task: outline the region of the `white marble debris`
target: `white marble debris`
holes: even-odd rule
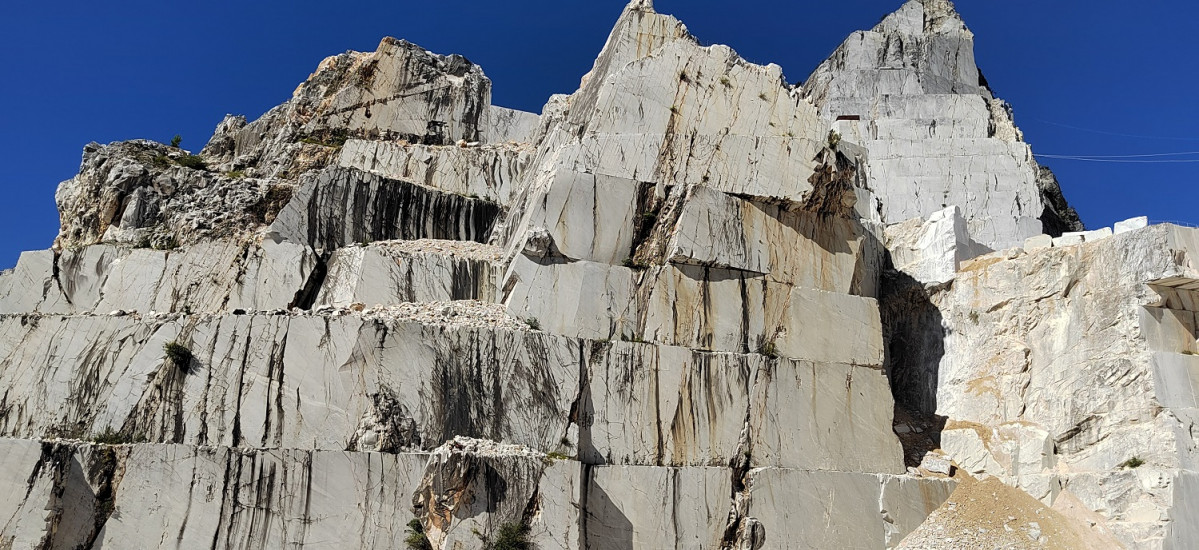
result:
[[[954,206],[934,213],[926,219],[917,219],[886,227],[885,232],[886,246],[895,269],[925,284],[941,284],[954,279],[961,263],[992,251],[991,249],[974,241],[970,236],[967,225],[958,208]]]
[[[1148,218],[1144,216],[1132,218],[1114,223],[1113,230],[1115,234],[1119,234],[1144,228],[1148,226]]]

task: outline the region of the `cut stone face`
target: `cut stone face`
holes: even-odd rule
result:
[[[1070,547],[1188,548],[1199,538],[1191,520],[1199,502],[1199,230],[1146,224],[1144,217],[1085,232],[1051,172],[1037,164],[1006,103],[995,98],[975,63],[972,34],[947,0],[911,0],[870,30],[853,34],[803,85],[787,84],[779,66],[748,63],[727,46],[703,46],[679,21],[638,0],[629,3],[577,91],[549,98],[540,116],[491,105],[491,81],[470,61],[388,38],[374,51],[328,57],[286,102],[254,121],[228,116],[199,155],[147,140],[87,146],[79,174],[57,189],[62,229],[51,249],[27,254],[0,277],[0,496],[0,548],[173,548],[482,547],[521,537],[541,549],[636,548],[917,548],[941,543],[992,548],[1022,542]],[[979,496],[1004,500],[1023,515],[1010,531],[974,517]]]

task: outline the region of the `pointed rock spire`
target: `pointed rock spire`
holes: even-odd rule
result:
[[[948,23],[947,31],[955,26],[964,28],[964,25],[953,4],[950,0],[920,0],[924,7],[925,33],[934,32],[939,32]]]
[[[975,62],[973,36],[949,0],[910,0],[870,30],[853,33],[804,83],[804,93],[849,141],[865,145],[869,153],[872,184],[882,202],[880,214],[886,224],[929,215],[948,206],[958,205],[971,226],[971,234],[994,249],[1021,244],[1025,238],[1064,224],[1073,227],[1074,221],[1044,220],[1045,196],[1037,188],[1038,167],[1014,122],[1008,104],[993,97]],[[924,172],[918,182],[909,176],[917,165]]]
[[[582,78],[580,89],[574,96],[577,100],[572,108],[572,121],[580,122],[579,117],[587,114],[595,99],[595,95],[604,78],[610,73],[621,68],[638,59],[646,57],[669,41],[690,36],[685,26],[672,16],[654,13],[652,0],[632,0],[618,19],[591,71]]]
[[[653,0],[631,0],[625,10],[636,10],[650,13],[654,13]]]

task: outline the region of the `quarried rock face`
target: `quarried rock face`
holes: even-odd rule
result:
[[[1199,250],[1199,231],[1175,226],[1155,226],[1080,245],[992,253],[964,263],[951,285],[930,287],[927,298],[942,318],[941,326],[909,324],[943,332],[943,356],[915,353],[895,359],[902,378],[936,389],[934,396],[924,392],[924,405],[949,419],[940,435],[942,447],[967,471],[996,476],[1050,505],[1063,498],[1077,499],[1083,508],[1097,512],[1104,529],[1129,547],[1177,547],[1192,539],[1188,527],[1173,520],[1172,512],[1197,497],[1188,482],[1196,466],[1196,405],[1191,388],[1196,365],[1189,358],[1196,352],[1191,287],[1199,287],[1194,259]]]
[[[200,154],[145,141],[87,146],[80,174],[58,188],[62,230],[51,250],[26,253],[0,282],[0,495],[0,548],[485,548],[533,544],[542,549],[659,548],[741,549],[938,547],[950,537],[982,546],[1185,548],[1199,541],[1192,517],[1199,504],[1199,346],[1199,231],[1134,221],[1085,233],[1050,172],[1035,163],[1007,105],[993,96],[974,63],[972,35],[946,0],[911,0],[871,31],[856,33],[802,85],[787,84],[779,67],[750,64],[726,46],[703,46],[675,19],[638,0],[628,4],[579,90],[550,98],[540,116],[490,105],[491,83],[475,64],[388,38],[373,52],[331,56],[286,102],[254,122],[228,116]],[[1014,519],[980,518],[991,501]]]
[[[960,207],[972,234],[981,244],[997,249],[1020,245],[1025,238],[1039,234],[1083,230],[1077,214],[1067,206],[1053,174],[1036,163],[1019,129],[1015,127],[1010,106],[994,96],[974,59],[973,37],[948,0],[910,0],[871,30],[854,33],[806,81],[802,90],[843,138],[865,146],[869,157],[867,181],[879,201],[878,210],[884,222],[893,224],[928,215],[953,205]]]

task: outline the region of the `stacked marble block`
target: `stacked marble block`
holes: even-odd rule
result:
[[[4,465],[1,541],[13,548],[50,547],[394,548],[402,546],[430,451],[448,434],[484,435],[467,415],[495,415],[483,401],[431,398],[433,391],[450,391],[472,378],[438,379],[437,352],[425,342],[458,347],[490,342],[488,356],[453,356],[475,367],[518,358],[495,347],[521,334],[478,329],[504,326],[476,315],[482,301],[494,297],[493,246],[445,237],[486,239],[497,210],[488,202],[336,167],[307,181],[310,190],[350,189],[348,195],[297,194],[297,209],[358,212],[320,222],[286,212],[258,238],[204,241],[172,251],[103,244],[24,254],[15,269],[0,276],[0,378],[6,382],[0,408],[0,452]],[[381,224],[380,197],[402,197],[439,222],[404,225],[398,217]],[[465,422],[427,433],[406,413],[410,409],[428,417]],[[405,301],[445,318],[443,326],[421,325]],[[168,342],[185,347],[190,356],[182,365],[165,355]],[[377,337],[405,343],[384,358]],[[523,404],[510,406],[532,416],[546,412]],[[363,199],[367,206],[336,202],[342,196]],[[453,413],[431,403],[448,401],[459,407]],[[380,363],[411,370],[390,372]],[[539,418],[528,425],[549,425]]]
[[[347,140],[338,153],[290,182],[295,191],[268,225],[226,238],[196,238],[171,251],[76,238],[57,250],[28,254],[0,280],[0,435],[4,469],[1,540],[15,548],[50,543],[57,547],[399,547],[416,518],[439,548],[473,547],[508,523],[525,522],[539,548],[698,547],[882,548],[897,543],[950,495],[952,480],[909,476],[891,423],[893,403],[884,373],[877,298],[884,251],[861,185],[861,152],[848,143],[830,149],[828,124],[783,81],[779,67],[750,65],[725,47],[701,48],[678,22],[636,3],[627,8],[594,69],[575,96],[552,99],[542,118],[487,106],[483,121],[457,120],[450,129],[492,138],[438,145],[366,137]],[[231,164],[254,155],[305,153],[317,144],[286,142],[290,103],[243,128],[227,120],[207,155]],[[377,54],[332,58],[321,69],[357,71],[374,60],[387,68],[412,45],[386,41]],[[360,123],[359,89],[332,95]],[[369,132],[412,134],[420,124],[387,129],[376,115]],[[477,96],[451,102],[458,117],[472,114]],[[475,454],[478,440],[503,441],[507,450]],[[432,107],[393,105],[387,113],[426,112]],[[304,164],[289,157],[262,178]],[[833,175],[828,190],[813,182],[818,169]],[[187,348],[184,361],[165,353],[170,342]],[[321,95],[301,87],[295,105]],[[482,77],[471,68],[465,89]]]
[[[1058,237],[1043,234],[1028,238],[1024,244],[1024,250],[1031,251],[1044,248],[1070,246],[1088,242],[1094,242],[1115,235],[1148,227],[1148,218],[1143,216],[1128,219],[1115,223],[1113,227],[1079,232],[1066,232]]]

